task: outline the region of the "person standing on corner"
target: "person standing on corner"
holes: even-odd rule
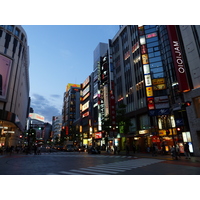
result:
[[[186,158],[186,159],[190,159],[191,158],[189,149],[189,145],[187,141],[184,146],[184,151]]]

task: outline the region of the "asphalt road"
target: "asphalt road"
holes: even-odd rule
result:
[[[160,159],[153,157],[148,158],[142,157],[119,155],[106,155],[100,154],[96,155],[80,152],[82,153],[74,152],[54,152],[52,153],[43,153],[40,155],[28,154],[30,155],[20,154],[4,155],[0,155],[0,175],[200,175],[200,163],[191,163],[187,162],[183,159],[179,161],[175,161],[163,159]]]

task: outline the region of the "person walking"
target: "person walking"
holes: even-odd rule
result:
[[[190,159],[191,157],[190,156],[189,145],[187,141],[184,146],[184,151],[186,158],[186,159]]]
[[[158,149],[156,144],[154,143],[153,142],[152,149],[152,156],[157,156],[157,151]]]
[[[118,144],[117,148],[118,156],[120,153],[120,146]]]
[[[129,147],[127,143],[126,145],[126,156],[130,155],[129,154]]]
[[[133,152],[135,155],[136,149],[136,147],[133,143]]]

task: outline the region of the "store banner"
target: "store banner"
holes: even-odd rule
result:
[[[167,25],[167,28],[169,37],[170,47],[171,45],[171,50],[173,58],[175,70],[176,71],[176,75],[179,85],[179,90],[182,92],[186,92],[190,90],[189,84],[188,83],[187,76],[186,72],[182,55],[181,49],[178,38],[175,25]]]

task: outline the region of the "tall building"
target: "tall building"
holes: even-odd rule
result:
[[[65,133],[61,139],[67,143],[72,143],[76,145],[76,144],[79,139],[79,134],[76,130],[74,124],[75,121],[80,118],[80,85],[76,84],[71,84],[69,83],[66,88],[66,92],[64,93],[63,106],[62,112],[63,120],[62,124],[64,133]]]
[[[121,144],[124,149],[125,142],[131,147],[134,143],[138,150],[146,151],[147,147],[155,143],[160,148],[164,144],[167,151],[176,143],[179,145],[181,152],[183,152],[184,137],[186,133],[190,136],[189,126],[187,118],[187,114],[183,108],[187,100],[184,96],[191,89],[191,81],[188,71],[189,67],[185,55],[179,28],[178,26],[150,25],[141,25],[139,26],[134,25],[130,26],[123,26],[112,40],[112,56],[114,68],[115,90],[116,105],[117,110],[122,103],[126,105],[126,114],[130,119],[132,124],[129,128],[129,132],[125,135],[121,134]],[[192,142],[190,145],[192,151]]]
[[[61,138],[62,126],[62,115],[58,116],[53,116],[52,121],[52,137],[53,141],[56,141],[58,139],[59,142]]]
[[[192,77],[190,78],[191,84],[191,90],[188,92],[184,93],[184,99],[187,101],[191,102],[191,106],[186,107],[187,114],[189,123],[190,131],[185,131],[184,140],[190,142],[192,141],[195,155],[196,155],[200,156],[200,125],[199,127],[200,121],[200,64],[199,66],[200,60],[200,26],[198,25],[180,25],[179,27],[182,40],[185,51],[186,57],[188,63],[189,69],[188,74]],[[190,135],[191,132],[191,137]]]
[[[27,42],[27,36],[24,30],[21,26],[13,25],[0,25],[0,146],[14,146],[18,145],[19,139],[20,134],[22,134],[25,128],[26,122],[26,118],[28,117],[30,104],[29,93],[30,86],[29,85],[29,50]]]
[[[92,78],[93,80],[93,74],[91,74],[91,75],[87,77],[85,81],[81,84],[80,97],[81,97],[80,106],[80,146],[87,146],[85,147],[92,145],[92,132],[92,113],[93,103],[92,105],[93,99],[93,83]]]
[[[93,100],[91,105],[92,107],[92,124],[93,140],[92,144],[97,146],[101,146],[106,143],[105,142],[102,137],[102,120],[104,113],[104,106],[103,101],[101,97],[102,93],[102,89],[101,80],[102,76],[101,71],[102,73],[101,67],[102,57],[107,53],[108,49],[108,44],[106,43],[99,43],[97,47],[95,49],[93,53],[93,78],[92,83],[93,81],[93,91],[92,96],[93,94]]]

